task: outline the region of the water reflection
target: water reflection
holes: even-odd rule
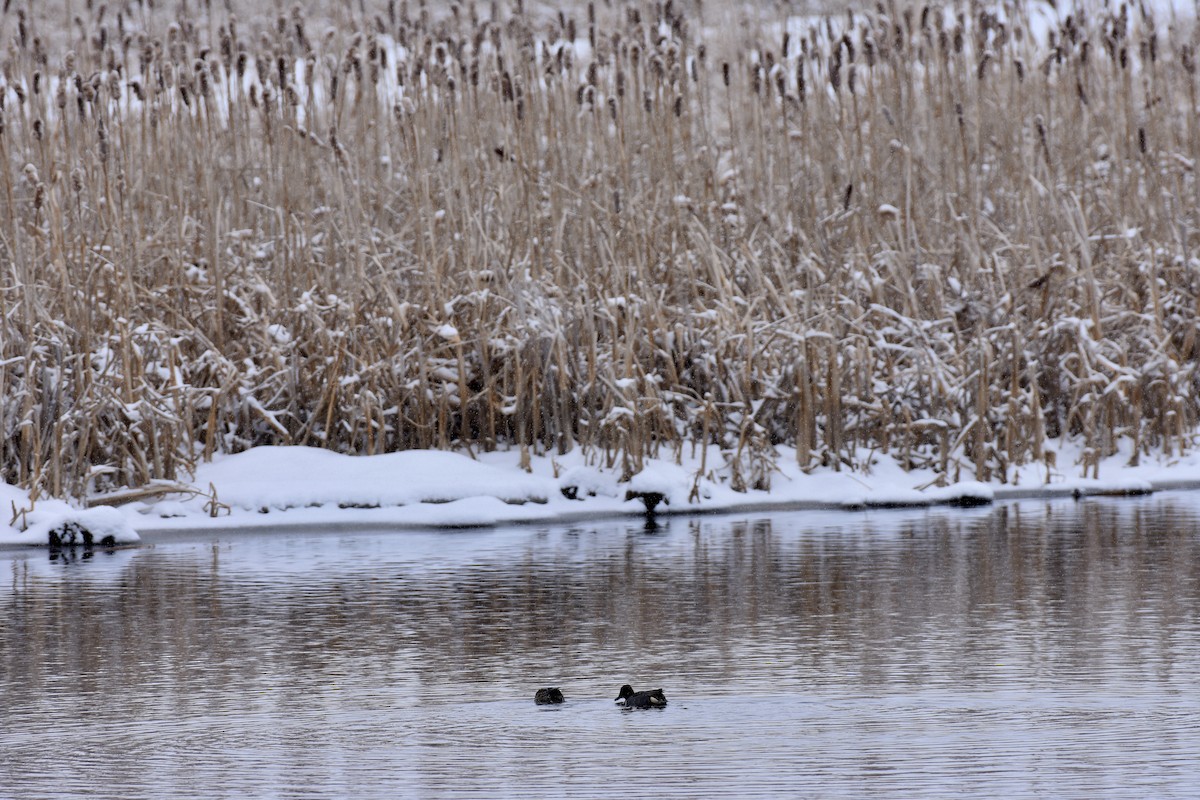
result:
[[[343,797],[549,795],[691,796],[731,790],[746,796],[787,790],[813,796],[1192,796],[1200,782],[1200,712],[1194,700],[1200,668],[1200,500],[1181,496],[1129,501],[1005,505],[996,509],[660,520],[657,530],[626,523],[573,528],[424,533],[259,535],[155,544],[78,559],[7,553],[0,565],[11,577],[0,599],[0,701],[5,709],[0,787],[20,787],[20,796],[176,796],[219,784],[231,796]],[[625,682],[665,688],[672,705],[660,714],[619,714],[611,700]],[[654,763],[654,783],[613,782],[612,764]],[[551,710],[533,705],[532,690],[561,685],[568,702]],[[44,757],[67,741],[96,743],[61,762]]]

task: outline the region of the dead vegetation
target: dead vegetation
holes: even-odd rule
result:
[[[199,458],[262,444],[306,444],[365,454],[411,448],[587,450],[632,474],[648,456],[672,457],[704,443],[719,445],[734,486],[766,486],[779,444],[793,445],[801,465],[860,465],[864,447],[955,478],[1005,479],[1011,466],[1054,459],[1048,441],[1067,434],[1087,444],[1085,471],[1125,441],[1136,455],[1185,449],[1197,424],[1200,190],[1194,173],[1200,149],[1194,25],[1151,19],[1135,5],[1078,14],[1041,32],[1017,5],[878,6],[867,15],[740,21],[683,3],[582,5],[578,14],[537,17],[518,5],[382,3],[319,28],[295,7],[255,29],[214,7],[192,18],[146,2],[76,3],[82,15],[66,34],[21,0],[4,5],[0,127],[0,390],[2,478],[49,494],[75,496],[184,478]]]

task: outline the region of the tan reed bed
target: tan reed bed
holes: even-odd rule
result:
[[[780,445],[794,445],[800,464],[869,468],[867,450],[939,470],[945,479],[1006,479],[1013,465],[1055,461],[1050,440],[1067,433],[1086,443],[1086,471],[1125,441],[1138,456],[1186,449],[1197,424],[1197,315],[1200,292],[1197,83],[1194,25],[1153,26],[1134,9],[1082,13],[1037,42],[1018,7],[880,5],[868,14],[784,24],[684,3],[594,5],[561,16],[510,5],[337,4],[321,24],[295,9],[264,20],[233,20],[214,4],[190,3],[195,19],[171,19],[164,3],[74,3],[80,19],[68,29],[19,0],[4,12],[0,212],[0,385],[2,478],[48,493],[78,497],[185,475],[199,459],[260,444],[306,444],[363,454],[415,447],[564,453],[576,447],[631,474],[649,457],[689,456],[704,442],[721,448],[704,466],[740,487],[768,486]]]

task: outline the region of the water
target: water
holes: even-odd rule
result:
[[[787,514],[670,521],[653,532],[628,522],[569,528],[427,532],[267,534],[160,540],[139,549],[51,560],[44,551],[0,553],[0,797],[23,798],[319,798],[611,796],[968,797],[1191,798],[1200,792],[1200,497],[1166,495],[1142,500],[1012,504],[978,511]],[[667,709],[625,713],[611,702],[622,683],[667,691]],[[536,688],[560,685],[568,702],[559,708],[533,705]]]

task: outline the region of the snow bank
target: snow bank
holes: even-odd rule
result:
[[[102,546],[132,544],[141,541],[126,513],[114,508],[77,509],[60,500],[40,500],[35,503],[31,502],[28,494],[7,484],[0,484],[0,507],[4,515],[0,529],[0,545],[32,545],[49,546],[53,541],[63,546]]]
[[[446,503],[477,497],[492,497],[508,503],[544,503],[556,490],[552,485],[516,470],[491,467],[456,453],[436,451],[410,451],[363,457],[348,456],[317,448],[268,446],[221,458],[198,469],[195,483],[202,489],[211,485],[216,488],[216,499],[227,507],[252,511],[264,511],[331,506],[370,508],[427,503]]]
[[[1130,453],[1119,453],[1088,470],[1105,478],[1083,477],[1084,450],[1059,441],[1052,463],[1063,466],[1028,465],[987,484],[968,479],[946,485],[932,471],[905,471],[893,459],[866,452],[854,454],[860,470],[826,468],[805,472],[796,467],[795,453],[781,447],[768,491],[733,491],[728,468],[718,450],[688,456],[680,464],[666,459],[647,462],[644,468],[624,482],[620,461],[610,465],[576,451],[566,456],[533,456],[526,472],[516,451],[485,453],[475,458],[451,452],[419,451],[355,457],[307,447],[261,447],[200,466],[192,484],[114,508],[76,509],[61,501],[43,500],[32,506],[25,492],[0,484],[0,500],[14,522],[0,528],[0,545],[47,545],[54,531],[61,539],[75,532],[77,544],[86,528],[96,545],[109,537],[117,545],[138,541],[138,533],[204,528],[315,527],[350,524],[418,528],[485,526],[521,522],[558,522],[605,517],[643,515],[651,505],[657,514],[796,509],[856,509],[980,505],[1019,498],[1142,494],[1159,489],[1200,488],[1200,455],[1133,459]]]

